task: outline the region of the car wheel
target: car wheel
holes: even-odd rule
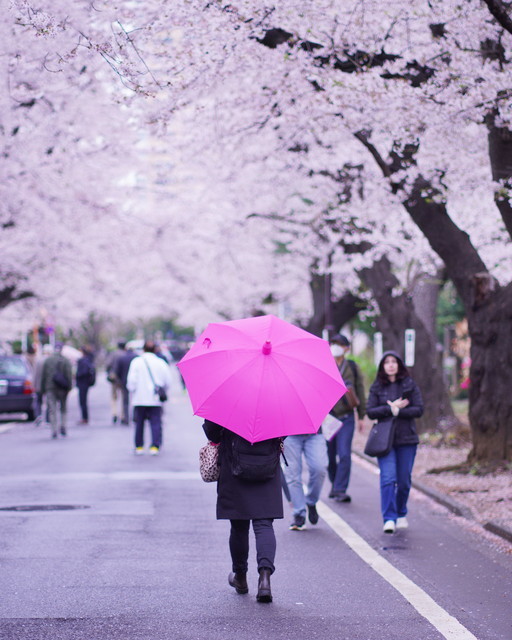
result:
[[[26,416],[27,414],[27,416],[26,420],[29,422],[33,422],[35,419],[35,414],[34,410],[28,410]]]

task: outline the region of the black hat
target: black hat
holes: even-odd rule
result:
[[[343,346],[350,346],[350,342],[346,336],[342,334],[335,334],[330,338],[329,342],[332,344],[334,343]]]

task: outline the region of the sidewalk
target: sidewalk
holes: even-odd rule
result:
[[[431,469],[444,467],[461,463],[465,461],[469,452],[469,447],[433,446],[420,443],[413,471],[413,487],[447,508],[456,515],[464,518],[478,527],[497,535],[508,543],[504,548],[505,552],[512,553],[512,475],[510,470],[486,475],[460,474],[454,472],[428,473]],[[375,465],[376,460],[367,456],[363,453],[369,427],[362,433],[356,431],[353,442],[353,453]]]

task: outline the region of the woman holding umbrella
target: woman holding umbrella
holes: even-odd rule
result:
[[[273,528],[273,520],[283,518],[283,506],[279,463],[282,438],[276,438],[252,444],[236,434],[209,420],[205,420],[203,428],[207,437],[210,441],[219,445],[219,460],[220,474],[217,486],[217,519],[229,519],[231,523],[229,545],[232,561],[232,571],[228,577],[229,584],[240,594],[249,593],[246,575],[248,570],[249,532],[251,522],[255,534],[257,563],[259,575],[257,601],[267,603],[272,601],[270,578],[275,569],[276,540]],[[256,479],[260,460],[266,468],[262,479]]]
[[[248,593],[246,578],[250,523],[255,533],[259,579],[257,597],[258,602],[271,602],[270,576],[273,572],[276,544],[272,520],[283,517],[281,478],[279,464],[282,439],[288,435],[316,433],[324,418],[346,389],[327,342],[272,315],[216,323],[210,323],[178,365],[186,384],[194,413],[205,419],[203,427],[209,440],[219,445],[220,475],[218,482],[217,518],[231,520],[230,547],[233,569],[228,582],[239,593]]]

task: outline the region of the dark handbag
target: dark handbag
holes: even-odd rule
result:
[[[161,386],[156,384],[154,379],[150,368],[145,359],[144,361],[146,366],[148,370],[149,374],[154,386],[154,391],[156,395],[158,395],[159,401],[163,402],[167,401],[168,397],[165,388]]]
[[[369,434],[364,450],[365,454],[372,457],[381,457],[387,455],[390,451],[393,445],[395,426],[395,421],[392,417],[378,422],[373,425]]]

